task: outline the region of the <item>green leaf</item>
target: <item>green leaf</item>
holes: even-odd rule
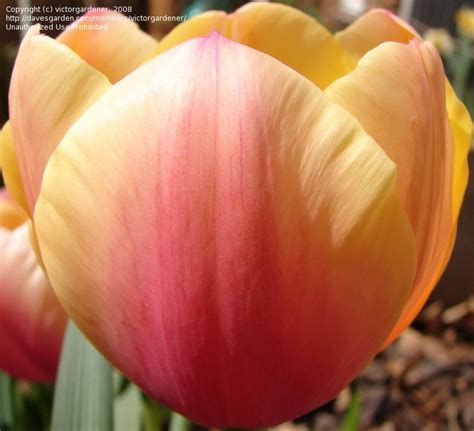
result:
[[[72,322],[69,322],[61,355],[60,366],[54,396],[51,431],[113,431],[113,392],[112,369],[110,365],[87,340]]]
[[[188,419],[181,415],[175,412],[174,411],[171,415],[170,423],[169,427],[169,431],[189,431],[191,428],[191,423]]]
[[[3,373],[0,373],[0,430],[9,430],[13,428],[13,402],[12,397],[13,393],[13,383],[11,378],[7,375]]]
[[[132,384],[122,376],[121,382],[127,381],[128,383],[125,389],[123,389],[120,395],[116,395],[114,403],[114,415],[115,431],[140,431],[141,427],[142,401],[140,389],[136,385]],[[154,431],[159,431],[156,427]]]

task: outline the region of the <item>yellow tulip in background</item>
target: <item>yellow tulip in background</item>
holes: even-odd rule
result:
[[[465,37],[470,39],[474,39],[474,8],[468,7],[463,7],[458,11],[456,15],[456,19],[457,29],[458,33]]]
[[[69,30],[54,41],[31,28],[19,49],[10,89],[10,123],[3,129],[1,153],[7,186],[32,219],[44,268],[62,305],[81,330],[110,361],[154,398],[202,425],[263,428],[303,414],[334,397],[385,346],[413,321],[445,268],[455,240],[456,226],[468,175],[467,160],[472,121],[447,82],[436,49],[395,16],[383,10],[371,11],[334,37],[313,18],[287,6],[265,3],[244,5],[234,13],[208,12],[181,24],[158,44],[125,19],[114,21],[107,32]]]

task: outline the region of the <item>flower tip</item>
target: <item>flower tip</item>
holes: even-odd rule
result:
[[[374,8],[370,10],[370,12],[379,14],[384,15],[388,17],[392,18],[397,16],[394,12],[388,9],[382,8]]]
[[[409,41],[409,45],[415,48],[419,48],[422,42],[421,40],[417,38],[414,38]]]
[[[208,33],[204,38],[212,41],[216,41],[223,37],[216,29],[214,29]]]
[[[211,31],[205,36],[198,38],[200,40],[199,45],[204,49],[210,46],[214,47],[219,46],[226,42],[230,42],[229,40],[216,29],[214,29]]]
[[[25,41],[35,36],[41,35],[40,34],[41,28],[41,24],[37,23],[39,24],[32,25],[27,31],[25,35],[24,40]]]

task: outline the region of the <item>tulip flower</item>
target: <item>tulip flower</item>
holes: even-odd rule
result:
[[[30,241],[28,225],[25,214],[4,188],[0,192],[0,343],[1,347],[0,362],[0,369],[18,378],[41,382],[54,381],[58,364],[61,345],[66,320],[66,316],[42,270],[37,263]]]
[[[232,13],[208,12],[180,25],[156,45],[154,58],[115,81],[59,42],[39,35],[37,27],[30,30],[20,48],[10,87],[11,139],[2,146],[3,158],[8,159],[9,181],[32,218],[46,272],[63,306],[92,343],[126,375],[156,399],[198,423],[220,427],[260,427],[273,425],[305,413],[335,396],[389,342],[412,321],[442,273],[454,243],[457,220],[467,180],[467,159],[472,122],[446,80],[438,53],[403,22],[385,11],[372,11],[334,37],[315,20],[288,6],[255,2]]]
[[[459,34],[469,39],[474,39],[474,8],[468,7],[462,7],[456,14],[456,20],[457,30]]]

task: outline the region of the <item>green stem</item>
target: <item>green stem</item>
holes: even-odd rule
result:
[[[13,428],[13,402],[12,398],[13,388],[13,383],[11,378],[7,374],[0,373],[0,429],[2,430],[6,429],[8,430]]]
[[[357,387],[356,382],[352,382],[350,386],[351,392],[351,401],[348,409],[345,414],[341,427],[341,431],[356,431],[359,429],[360,411],[361,407],[360,402],[359,392]]]
[[[145,399],[143,402],[142,416],[143,422],[143,427],[144,431],[158,431],[162,429],[163,419],[163,412],[161,407],[149,399]]]

